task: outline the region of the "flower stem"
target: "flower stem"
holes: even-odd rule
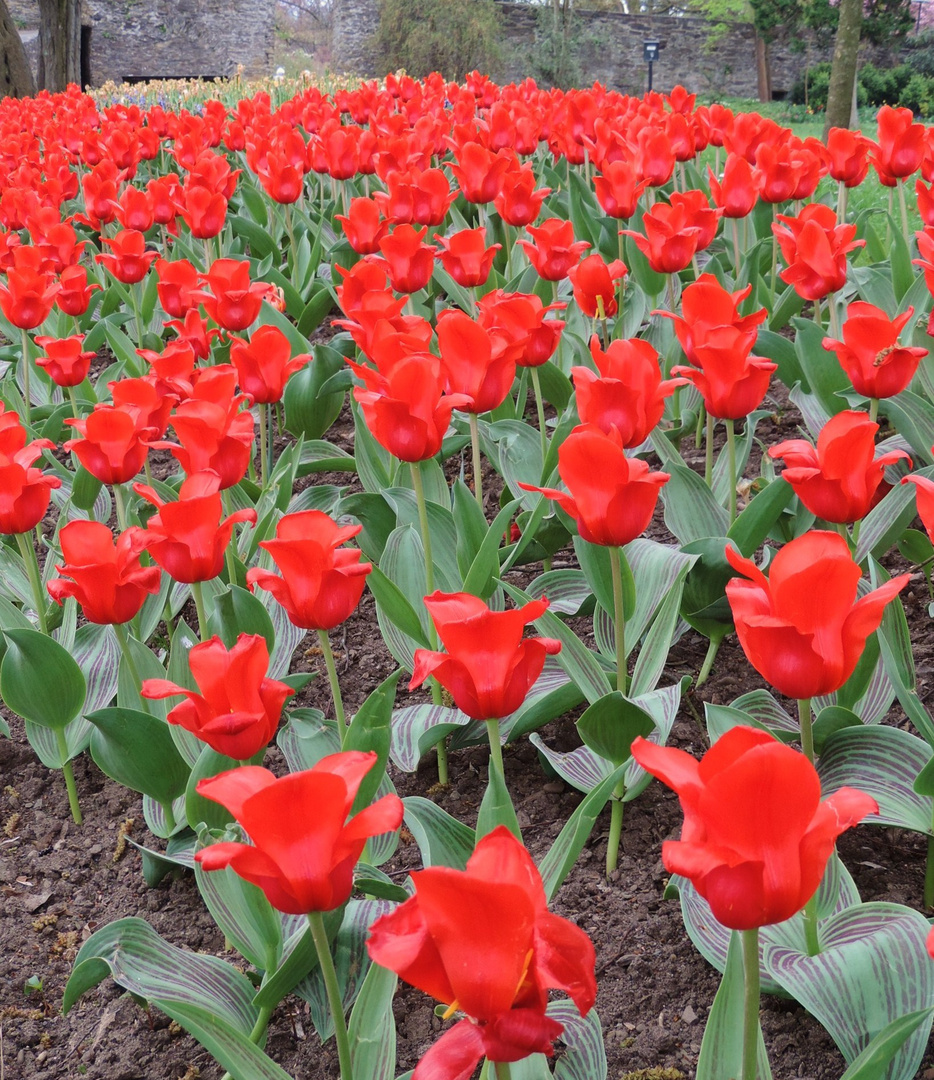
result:
[[[83,819],[78,800],[77,792],[65,734],[63,729],[57,728],[55,732],[58,747],[63,762],[62,769],[65,781],[69,804],[74,822],[80,826]]]
[[[31,542],[31,533],[16,533],[16,540],[24,563],[32,590],[40,632],[48,635],[48,629],[46,615],[45,595],[43,591],[37,556]]]
[[[72,410],[72,414],[75,419],[80,419],[80,414],[76,398],[75,387],[70,385],[67,389],[68,395]]]
[[[606,856],[606,872],[607,878],[617,869],[624,810],[623,796],[625,795],[625,782],[621,779],[615,787],[611,799],[611,817]]]
[[[501,779],[505,781],[501,739],[500,734],[499,720],[496,718],[485,720],[490,748],[490,765],[497,772]]]
[[[191,582],[190,587],[195,604],[198,619],[200,640],[203,642],[207,640],[208,628],[208,620],[205,608],[201,581]]]
[[[510,1080],[511,1073],[509,1063],[505,1062],[495,1062],[494,1065],[496,1080]]]
[[[341,994],[321,912],[308,912],[307,918],[318,957],[334,1025],[339,1062],[341,1080],[353,1080],[351,1067],[350,1044],[345,1019]]]
[[[22,353],[23,397],[24,399],[25,425],[28,429],[31,425],[31,408],[30,375],[29,337],[26,329],[21,329]]]
[[[769,310],[771,315],[774,310],[776,290],[776,284],[778,253],[778,243],[776,234],[773,227],[772,234],[771,271],[769,280],[770,290],[770,297]],[[774,226],[777,221],[778,205],[776,202],[773,206],[772,222]]]
[[[330,684],[337,722],[342,746],[346,738],[347,726],[333,653],[331,648],[327,631],[319,628],[317,634],[324,659]]]
[[[542,469],[547,456],[548,443],[544,407],[544,402],[541,389],[539,372],[537,366],[532,366],[529,370],[535,396],[541,447],[542,461]]]
[[[736,519],[736,486],[737,482],[736,467],[736,453],[734,419],[725,420],[728,456],[729,476],[728,506],[729,516],[729,525],[732,526]]]
[[[434,569],[426,499],[419,464],[411,461],[410,466],[412,481],[417,503],[420,529],[425,557],[426,586],[428,595],[434,592]],[[438,777],[439,784],[446,785],[448,781],[448,762],[446,742],[443,737],[435,745],[437,753]],[[440,706],[442,702],[441,688],[436,679],[432,678],[430,682],[432,701],[435,706]],[[437,649],[438,639],[433,622],[429,618],[429,643],[432,649]]]
[[[740,250],[738,224],[737,218],[731,218],[733,247],[734,253],[734,275],[738,277],[740,270]]]
[[[906,238],[910,235],[908,229],[908,217],[906,204],[905,187],[905,181],[903,177],[897,180],[897,186],[903,234]]]
[[[711,634],[707,651],[695,684],[695,690],[703,685],[706,681],[709,675],[726,631],[721,633],[717,632]]]
[[[873,396],[869,401],[869,408],[868,412],[869,418],[873,423],[877,422],[879,399]]]
[[[474,482],[474,489],[476,500],[482,512],[483,510],[482,465],[480,452],[478,418],[476,413],[468,413],[470,429],[471,447]]]
[[[130,647],[125,625],[114,623],[113,629],[135,688],[139,696],[142,710],[147,713],[151,712],[148,700],[141,695],[142,680]]]
[[[708,487],[712,487],[714,438],[715,420],[708,410],[706,418],[705,447],[705,481]]]
[[[610,545],[607,549],[610,561],[614,602],[614,621],[617,670],[617,690],[625,696],[628,692],[628,675],[626,658],[624,605],[622,575],[622,561],[625,557],[620,547]]]
[[[126,530],[128,524],[124,492],[121,484],[115,483],[113,486],[115,506],[117,521],[118,526],[121,532]]]
[[[798,699],[798,712],[802,749],[805,755],[813,765],[814,759],[814,748],[811,715],[811,698]]]
[[[261,403],[259,406],[259,430],[260,452],[260,484],[262,489],[265,490],[267,483],[267,451],[266,447],[267,441],[267,405]]]
[[[758,1043],[760,986],[759,955],[759,934],[758,927],[740,931],[743,949],[744,979],[744,1012],[743,1035],[742,1080],[756,1080]]]

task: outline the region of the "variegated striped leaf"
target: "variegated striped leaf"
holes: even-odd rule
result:
[[[418,845],[424,867],[435,866],[445,866],[463,870],[475,846],[476,838],[474,830],[462,823],[431,801],[421,796],[403,798],[405,812],[404,823],[414,837]]]
[[[406,772],[415,772],[422,756],[441,739],[470,723],[470,719],[457,709],[440,706],[421,704],[394,710],[392,721],[390,758],[396,766]]]

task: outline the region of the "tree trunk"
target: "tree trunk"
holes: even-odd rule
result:
[[[80,83],[80,57],[81,23],[80,0],[39,0],[39,12],[40,18],[38,80],[39,87],[52,93],[64,91],[69,83]]]
[[[769,57],[768,42],[756,32],[755,41],[757,76],[759,100],[764,103],[772,101],[770,62]]]
[[[836,36],[828,94],[824,134],[825,139],[831,127],[847,128],[851,126],[852,107],[857,68],[858,52],[863,14],[862,0],[840,0],[838,29]]]
[[[36,91],[35,83],[22,41],[11,16],[6,0],[0,0],[0,96],[25,97],[34,95]]]

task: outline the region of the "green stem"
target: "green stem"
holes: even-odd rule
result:
[[[620,547],[610,545],[607,549],[610,561],[614,602],[614,621],[617,668],[617,690],[625,696],[628,692],[628,675],[626,658],[624,605],[622,575],[622,561],[625,557]]]
[[[26,329],[21,329],[22,354],[23,395],[24,399],[25,425],[28,429],[31,425],[31,403],[30,380],[30,369],[31,363],[29,353],[29,337]]]
[[[740,270],[740,249],[738,223],[737,218],[731,218],[733,247],[734,251],[734,275],[738,277]]]
[[[428,596],[434,592],[434,568],[426,502],[423,483],[418,462],[411,462],[410,466],[412,481],[417,503],[420,528],[425,556],[426,585]],[[448,782],[448,758],[445,738],[441,738],[435,745],[437,753],[438,783],[445,786]],[[440,706],[442,702],[441,686],[433,677],[430,681],[432,701],[435,706]],[[429,643],[432,649],[437,649],[438,642],[436,630],[433,621],[429,619]]]
[[[805,906],[802,912],[806,943],[807,955],[816,957],[820,952],[818,932],[817,898],[815,893]]]
[[[27,573],[33,594],[40,631],[44,634],[48,634],[48,628],[46,616],[46,605],[37,556],[31,542],[31,533],[17,533],[16,539]]]
[[[128,523],[125,498],[122,485],[114,482],[113,486],[117,523],[121,532],[125,531]]]
[[[351,1065],[350,1045],[343,1008],[343,1004],[339,985],[321,912],[308,912],[307,918],[318,957],[334,1025],[339,1062],[341,1080],[353,1080]]]
[[[814,751],[811,712],[811,698],[798,699],[798,713],[801,738],[802,750],[812,765],[814,761]]]
[[[705,425],[707,414],[706,406],[701,402],[698,412],[698,416],[695,428],[695,449],[699,449],[704,436]]]
[[[607,879],[617,869],[624,810],[623,796],[625,795],[625,782],[621,779],[615,787],[611,799],[611,817],[606,856],[606,871]]]
[[[75,419],[80,419],[80,414],[76,398],[75,390],[75,386],[69,386],[67,389],[69,399],[72,409],[72,414]]]
[[[123,624],[112,624],[123,657],[125,661],[136,691],[140,698],[140,703],[143,711],[149,713],[151,712],[148,700],[141,695],[142,680],[130,647],[126,629]]]
[[[736,488],[737,482],[734,419],[726,419],[725,424],[726,428],[729,474],[728,508],[729,512],[729,525],[732,526],[736,519]]]
[[[190,587],[196,608],[199,626],[199,635],[202,642],[208,640],[207,636],[208,632],[208,620],[205,608],[201,581],[191,582]]]
[[[57,728],[55,731],[58,748],[63,762],[62,769],[65,781],[69,804],[74,822],[80,826],[83,819],[78,800],[77,792],[65,734],[63,728]]]
[[[908,224],[908,217],[906,204],[905,187],[905,180],[900,178],[897,182],[897,186],[901,219],[903,232],[903,237],[909,237]]]
[[[705,481],[709,489],[712,487],[713,471],[713,461],[714,439],[715,419],[708,410],[706,420],[705,445]]]
[[[494,1062],[493,1065],[494,1065],[496,1080],[510,1080],[511,1073],[509,1063],[505,1062]]]
[[[847,192],[847,188],[843,181],[838,181],[837,204],[837,216],[838,224],[844,224],[846,219]]]
[[[227,570],[228,582],[231,587],[238,583],[235,556],[236,532],[233,531],[225,549],[225,561]],[[232,499],[229,488],[222,492],[222,499],[226,516],[230,516],[233,512]]]
[[[725,636],[726,630],[722,632],[716,632],[711,634],[706,654],[695,684],[695,690],[703,685],[708,678],[722,641]]]
[[[490,766],[505,781],[504,766],[500,734],[499,719],[493,718],[485,721],[490,749]]]
[[[136,330],[137,344],[138,348],[143,348],[143,335],[142,322],[138,290],[141,286],[130,284],[128,288],[131,300],[131,305],[133,310]],[[135,377],[141,374],[136,368],[134,363],[131,374]]]
[[[259,431],[260,453],[260,480],[261,488],[265,490],[267,483],[267,453],[266,449],[267,439],[267,406],[261,403],[259,406]]]
[[[535,396],[539,430],[542,460],[542,469],[547,456],[548,443],[544,407],[544,402],[541,389],[539,372],[537,366],[532,366],[529,370]]]
[[[758,927],[740,931],[743,949],[744,985],[742,1080],[756,1080],[759,1024],[760,981],[759,960],[759,934]]]
[[[483,510],[482,465],[480,451],[478,419],[476,413],[472,412],[468,414],[470,429],[472,461],[474,478],[474,489],[476,500],[482,512]]]
[[[331,648],[327,631],[319,628],[317,632],[320,645],[325,662],[333,700],[336,718],[342,746],[346,738],[347,727],[333,652]]]
[[[770,302],[769,306],[770,314],[774,311],[776,288],[778,249],[777,237],[773,229],[772,236],[771,269],[769,286],[770,288]],[[777,204],[773,204],[773,225],[776,224],[778,208]]]
[[[868,412],[869,418],[873,423],[877,422],[879,399],[872,396],[869,401],[869,410]]]

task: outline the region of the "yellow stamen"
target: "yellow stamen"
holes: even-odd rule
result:
[[[459,1004],[456,1000],[452,1003],[451,1003],[442,1015],[441,1019],[445,1021],[451,1018],[459,1009]]]

